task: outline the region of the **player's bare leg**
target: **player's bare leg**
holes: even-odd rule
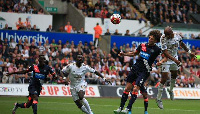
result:
[[[83,97],[84,99],[85,92],[81,90],[78,92],[79,99],[75,101],[75,102],[79,109],[81,109],[84,113],[89,114],[90,114],[86,108],[82,103]]]
[[[123,109],[126,102],[128,98],[129,93],[133,87],[133,85],[131,83],[127,82],[125,89],[125,91],[124,91],[122,96],[121,99],[120,107],[116,110],[114,110],[114,112],[115,114],[119,114]]]
[[[164,85],[167,80],[168,76],[168,73],[166,72],[162,72],[162,76],[161,81],[158,87],[158,92],[156,100],[157,106],[161,109],[165,108],[163,106],[163,104],[161,98],[162,98],[162,94]]]
[[[177,70],[173,70],[169,71],[171,72],[171,79],[170,84],[170,88],[167,89],[168,93],[169,91],[170,99],[173,100],[174,100],[174,96],[173,89],[174,88],[177,75]]]

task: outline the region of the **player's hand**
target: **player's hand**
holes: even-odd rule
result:
[[[65,83],[65,86],[70,84],[69,83],[67,80]]]
[[[124,54],[125,53],[121,52],[117,55],[120,56],[124,56]]]
[[[103,78],[103,82],[104,81],[111,85],[112,83],[105,78]]]
[[[161,66],[163,64],[161,62],[157,62],[156,64],[157,66]]]
[[[190,53],[190,55],[191,59],[195,59],[196,57],[194,53]]]

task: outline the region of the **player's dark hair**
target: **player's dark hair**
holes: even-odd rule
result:
[[[153,36],[158,43],[160,40],[161,35],[162,35],[159,30],[154,30],[150,31],[150,32],[148,36]]]

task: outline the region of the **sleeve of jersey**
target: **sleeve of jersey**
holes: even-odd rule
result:
[[[166,50],[167,48],[166,41],[164,37],[162,35],[160,41],[161,46],[161,50]]]
[[[136,52],[138,52],[139,53],[141,49],[141,44],[137,47]]]
[[[67,73],[69,73],[70,69],[70,65],[65,66],[62,70],[62,72]]]
[[[95,70],[87,65],[86,66],[86,70],[89,72],[94,73],[95,71]]]
[[[49,66],[50,72],[51,75],[55,75],[56,74],[54,70],[50,67]]]
[[[33,71],[34,70],[33,66],[28,66],[30,67],[26,70],[29,71]]]

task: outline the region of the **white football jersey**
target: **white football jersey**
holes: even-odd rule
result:
[[[83,62],[80,68],[76,66],[76,63],[72,63],[66,66],[61,70],[64,72],[69,73],[69,79],[71,82],[70,81],[70,86],[73,87],[79,84],[80,84],[80,83],[85,81],[85,74],[88,72],[94,73],[95,71],[95,70],[87,65],[86,66]]]
[[[161,46],[162,51],[166,49],[168,50],[169,54],[177,59],[178,59],[178,51],[179,43],[182,39],[182,38],[179,34],[175,33],[174,34],[174,38],[170,39],[165,38],[165,34],[162,35],[160,40]]]

